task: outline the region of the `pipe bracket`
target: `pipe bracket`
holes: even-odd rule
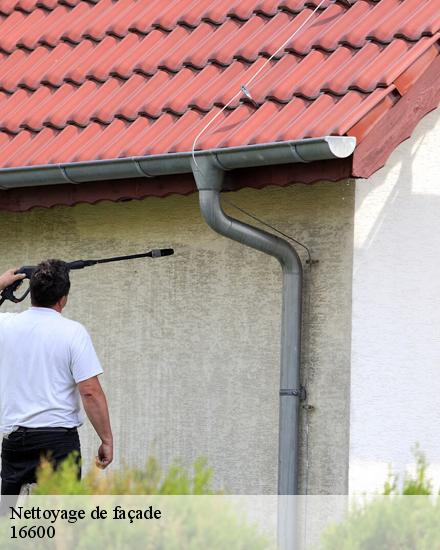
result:
[[[290,396],[299,397],[300,401],[302,401],[306,400],[307,396],[306,387],[302,386],[298,389],[280,389],[280,393],[279,391],[280,396]]]

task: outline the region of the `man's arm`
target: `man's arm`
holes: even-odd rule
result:
[[[78,383],[78,387],[85,411],[89,419],[102,442],[98,450],[97,465],[102,468],[106,468],[113,460],[113,440],[106,397],[97,376],[95,376]]]
[[[4,290],[7,286],[9,286],[13,283],[18,280],[24,279],[25,275],[23,274],[15,274],[15,271],[20,268],[11,268],[0,276],[0,291]]]

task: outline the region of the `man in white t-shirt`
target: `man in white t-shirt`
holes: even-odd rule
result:
[[[35,482],[35,473],[42,456],[48,456],[56,466],[73,451],[77,452],[78,476],[80,478],[80,444],[77,429],[83,422],[80,404],[81,399],[86,413],[101,440],[96,461],[99,467],[106,468],[113,460],[113,441],[106,398],[97,376],[103,372],[88,332],[81,324],[63,317],[61,313],[66,304],[70,286],[69,271],[65,263],[59,260],[49,260],[40,264],[30,281],[32,307],[21,313],[0,313],[0,430],[3,434],[2,450],[1,495],[18,495],[23,484]],[[0,291],[22,277],[11,269],[0,276]]]

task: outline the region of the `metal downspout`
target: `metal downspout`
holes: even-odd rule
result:
[[[302,298],[302,267],[298,255],[292,246],[283,239],[230,217],[223,212],[220,201],[220,192],[222,187],[224,172],[212,158],[197,158],[196,162],[192,161],[192,168],[199,192],[200,209],[205,220],[212,229],[226,237],[277,258],[282,267],[283,283],[281,345],[280,397],[278,495],[298,495],[298,451],[299,429],[300,377],[301,304]],[[282,548],[293,548],[286,541]]]

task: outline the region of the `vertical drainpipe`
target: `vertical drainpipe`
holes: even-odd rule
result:
[[[211,157],[201,157],[191,161],[193,173],[198,187],[201,213],[209,226],[221,235],[277,258],[282,267],[283,281],[280,388],[279,430],[278,495],[298,495],[298,453],[299,431],[299,407],[301,394],[300,379],[301,302],[302,298],[302,267],[298,255],[292,246],[284,240],[263,230],[249,225],[230,217],[223,212],[220,202],[220,192],[222,188],[224,172]],[[285,550],[294,548],[295,527],[294,529],[295,513],[292,498],[284,498],[278,512],[278,535],[280,547]]]

